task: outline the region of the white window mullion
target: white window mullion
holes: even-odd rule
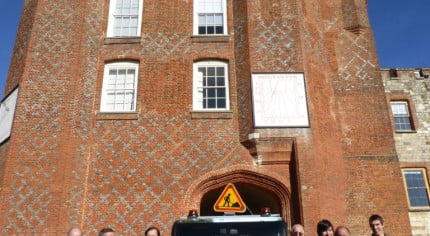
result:
[[[210,111],[225,111],[230,109],[229,104],[229,91],[228,72],[228,68],[227,63],[216,61],[203,61],[201,62],[194,63],[193,70],[194,77],[193,82],[193,110]],[[221,91],[219,90],[224,90],[225,95],[221,97],[217,94]],[[219,85],[220,79],[224,79],[224,85]],[[222,75],[217,73],[218,69],[222,71]],[[214,84],[209,82],[209,78],[214,81]],[[205,77],[201,71],[202,69],[205,73]],[[204,86],[204,80],[206,80],[206,84]],[[206,96],[204,96],[204,91],[206,91]],[[204,106],[205,103],[208,106]]]
[[[110,0],[110,4],[107,35],[109,37],[134,37],[140,36],[141,30],[141,26],[143,11],[143,0],[137,0],[129,1],[127,6],[123,0],[120,5],[118,4],[120,0]],[[134,1],[137,1],[137,5],[136,5]],[[136,13],[136,6],[138,9]],[[137,19],[137,21],[133,19]]]
[[[136,107],[137,91],[138,69],[138,63],[130,62],[120,62],[118,63],[110,63],[105,65],[105,72],[103,82],[101,105],[100,110],[104,112],[130,112],[135,111]]]
[[[223,35],[227,34],[227,11],[226,0],[194,0],[194,14],[193,12],[194,17],[193,32],[196,35]],[[222,32],[217,32],[217,25],[218,27],[217,20],[218,16],[221,16],[222,20],[221,21]],[[199,28],[200,26],[205,28],[205,32],[199,32]],[[213,21],[209,23],[209,17],[213,18]],[[202,19],[200,18],[204,18],[204,24]],[[209,33],[207,32],[211,29]]]

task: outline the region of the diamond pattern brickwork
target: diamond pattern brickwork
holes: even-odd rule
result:
[[[26,233],[34,235],[43,235],[48,232],[55,232],[55,227],[52,223],[58,220],[60,204],[61,190],[56,188],[62,175],[61,169],[58,165],[62,156],[57,139],[64,135],[64,119],[66,119],[67,101],[63,98],[67,97],[68,82],[71,77],[70,64],[73,59],[74,46],[73,41],[74,31],[63,26],[71,25],[74,20],[73,13],[76,5],[74,1],[50,1],[37,4],[40,11],[35,15],[34,22],[31,49],[26,66],[27,73],[25,80],[21,85],[16,114],[16,123],[9,156],[9,161],[6,167],[11,169],[5,177],[5,183],[8,187],[9,192],[7,201],[4,202],[4,217],[2,221],[6,223],[1,230],[2,234],[8,235],[12,232]]]
[[[121,121],[98,121],[93,132],[98,138],[95,144],[95,156],[91,158],[86,201],[85,228],[94,233],[96,229],[109,225],[114,227],[124,235],[137,235],[150,225],[157,225],[165,232],[169,231],[171,226],[178,215],[184,215],[177,210],[182,201],[182,196],[195,179],[207,172],[237,164],[250,164],[250,159],[247,151],[236,141],[236,137],[229,134],[236,132],[231,128],[231,121],[214,120],[200,121],[193,121],[182,115],[172,116],[143,114],[138,120],[125,122]]]
[[[382,88],[382,83],[377,80],[375,72],[378,66],[374,59],[374,52],[370,50],[372,44],[371,39],[367,33],[357,35],[346,31],[344,31],[339,35],[341,51],[340,58],[338,78],[334,79],[335,89],[338,91],[354,91],[369,88]]]
[[[293,21],[286,21],[282,22],[274,21],[260,21],[255,30],[255,31],[260,33],[256,38],[256,53],[260,58],[255,63],[256,70],[265,72],[269,71],[274,72],[291,72],[296,64],[297,62],[297,58],[296,41],[293,28],[297,23]]]
[[[84,5],[87,10],[87,14],[85,14],[84,23],[81,31],[86,32],[82,40],[82,49],[83,59],[80,63],[80,68],[82,68],[81,76],[75,78],[76,84],[74,97],[71,101],[74,107],[80,107],[72,112],[74,117],[72,127],[76,127],[71,132],[77,144],[71,148],[76,154],[71,160],[70,169],[68,179],[69,181],[65,196],[66,205],[64,230],[74,227],[82,225],[84,196],[85,196],[87,168],[89,164],[89,156],[91,152],[88,143],[92,141],[91,130],[93,126],[91,113],[93,112],[93,100],[97,93],[94,80],[97,74],[99,60],[98,55],[100,48],[100,35],[103,31],[103,14],[102,14],[104,6],[103,1],[91,0],[87,0]]]
[[[354,101],[341,103],[329,90],[335,87],[339,93],[367,88],[376,87],[377,81],[370,71],[375,68],[371,34],[354,35],[340,30],[340,1],[308,0],[229,1],[229,36],[209,42],[192,37],[192,1],[173,1],[160,10],[158,1],[146,1],[140,42],[117,43],[104,39],[105,35],[108,1],[90,0],[86,1],[59,0],[55,1],[30,1],[37,10],[31,35],[34,41],[29,41],[29,57],[18,51],[15,62],[18,69],[20,59],[29,60],[25,68],[18,70],[11,81],[15,83],[21,72],[25,75],[17,111],[16,126],[5,165],[5,183],[2,187],[0,223],[2,235],[59,235],[75,224],[92,236],[102,227],[112,227],[121,235],[139,235],[150,225],[159,226],[166,235],[175,219],[184,214],[185,204],[184,194],[210,173],[230,168],[236,170],[245,166],[256,169],[248,152],[238,141],[246,137],[252,128],[250,101],[250,72],[288,72],[305,71],[314,93],[309,96],[311,110],[322,106],[326,111],[316,110],[321,119],[314,118],[311,131],[307,129],[269,129],[266,134],[282,137],[297,137],[297,150],[300,155],[301,170],[300,179],[305,183],[302,205],[307,224],[314,226],[321,208],[334,209],[331,202],[344,202],[342,196],[326,189],[343,184],[342,173],[322,178],[315,178],[342,168],[342,145],[332,145],[342,142],[340,131],[330,128],[339,125],[357,125],[354,136],[365,137],[367,143],[376,143],[360,124],[369,122],[350,121],[351,113],[332,122],[340,112],[326,110],[328,102],[356,110]],[[229,61],[230,69],[232,118],[212,119],[190,118],[192,67],[193,61],[208,58]],[[103,66],[106,61],[132,59],[139,60],[140,70],[137,111],[126,119],[111,120],[98,117]],[[287,175],[283,166],[263,166],[264,172]],[[328,212],[340,222],[342,210],[336,209]],[[362,153],[358,148],[365,147],[374,150],[358,142],[354,151]],[[327,201],[321,206],[321,191],[324,198],[338,201]],[[171,93],[177,83],[183,86]],[[357,200],[350,205],[358,205],[364,202]],[[319,72],[324,75],[324,80],[319,80]],[[386,127],[371,127],[377,131]],[[307,57],[303,61],[301,49]],[[328,99],[318,99],[316,94]],[[376,109],[371,114],[382,113]]]

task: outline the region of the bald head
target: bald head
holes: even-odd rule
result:
[[[343,226],[340,226],[336,228],[335,232],[335,236],[350,236],[350,231],[347,227]]]
[[[294,236],[304,236],[304,227],[300,224],[296,224],[292,226],[291,231],[291,235]]]
[[[67,236],[82,236],[82,233],[80,229],[78,228],[73,228],[69,230],[67,234]]]

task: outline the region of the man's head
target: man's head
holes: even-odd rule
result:
[[[115,236],[114,230],[110,228],[104,228],[99,232],[98,236]]]
[[[75,227],[73,228],[72,228],[67,232],[67,236],[82,236],[82,233],[80,229]]]
[[[153,226],[149,227],[145,232],[145,236],[160,236],[160,233],[159,229]]]
[[[302,225],[300,224],[296,224],[292,226],[291,231],[291,236],[304,236],[304,229]]]
[[[384,234],[384,221],[382,217],[378,215],[375,214],[375,215],[370,216],[369,221],[369,225],[372,231],[372,235],[377,236],[383,236]]]
[[[343,226],[340,226],[336,228],[335,232],[335,236],[350,236],[350,231],[347,227]]]

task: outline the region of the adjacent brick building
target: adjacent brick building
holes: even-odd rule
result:
[[[369,234],[367,218],[375,212],[385,217],[387,231],[402,235],[410,235],[416,216],[408,211],[408,199],[405,193],[401,167],[405,166],[401,152],[396,153],[397,137],[393,137],[392,117],[380,73],[372,33],[369,25],[365,0],[220,0],[202,1],[170,0],[68,0],[58,1],[26,0],[6,86],[5,96],[20,86],[10,136],[0,144],[0,234],[54,235],[63,234],[72,226],[78,226],[93,236],[101,227],[110,226],[123,235],[138,235],[151,225],[158,226],[167,236],[174,221],[191,209],[198,209],[201,215],[214,214],[213,205],[226,183],[234,183],[248,207],[247,215],[267,206],[283,217],[288,224],[303,223],[310,234],[315,233],[317,222],[325,217],[337,225],[348,225],[356,236]]]

